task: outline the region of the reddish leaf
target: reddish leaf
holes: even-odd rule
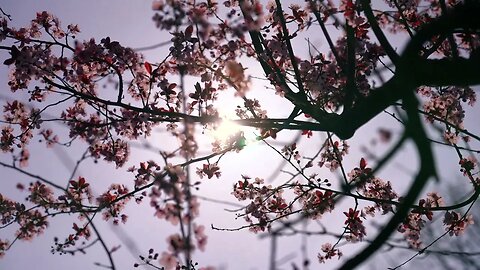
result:
[[[150,75],[152,72],[152,67],[150,63],[146,62],[144,64],[146,70]]]
[[[83,186],[85,183],[85,178],[81,177],[80,177],[78,181],[79,186]]]
[[[360,163],[360,167],[362,170],[365,169],[367,164],[365,159],[363,158],[361,158]]]
[[[310,138],[313,134],[314,133],[310,130],[302,130],[302,135],[307,135],[307,138]]]

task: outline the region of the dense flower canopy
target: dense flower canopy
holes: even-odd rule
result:
[[[56,16],[46,11],[39,11],[29,24],[19,28],[12,26],[12,16],[2,9],[0,19],[0,50],[8,53],[3,62],[9,69],[8,85],[10,98],[3,102],[0,144],[3,154],[0,165],[16,172],[30,182],[20,182],[17,187],[27,196],[24,201],[11,199],[8,193],[0,193],[0,229],[14,228],[14,235],[1,235],[0,256],[8,256],[8,250],[18,240],[31,240],[48,230],[51,220],[68,213],[74,222],[69,234],[55,237],[51,253],[67,254],[88,253],[88,247],[100,242],[108,258],[110,269],[117,269],[112,253],[118,248],[108,246],[93,222],[101,219],[119,226],[130,221],[126,209],[129,205],[152,208],[155,217],[178,228],[166,238],[167,247],[161,250],[151,250],[131,265],[170,269],[214,269],[210,266],[197,264],[203,251],[208,252],[208,228],[221,231],[246,230],[273,238],[286,234],[319,234],[332,237],[315,247],[316,257],[303,260],[304,265],[323,263],[333,258],[340,259],[339,269],[353,269],[365,261],[396,233],[402,236],[403,247],[423,253],[431,245],[422,242],[422,230],[438,218],[442,219],[445,233],[438,238],[459,236],[474,222],[470,210],[480,193],[475,145],[479,145],[480,139],[464,124],[468,113],[476,104],[475,85],[479,84],[480,6],[476,1],[400,0],[371,1],[367,0],[315,1],[287,4],[282,1],[201,1],[173,0],[153,2],[153,22],[162,33],[169,36],[168,51],[161,59],[148,59],[140,52],[110,38],[79,40],[81,25],[71,24],[64,26]],[[235,211],[235,218],[243,219],[243,225],[235,228],[222,228],[199,223],[202,183],[219,179],[230,169],[221,165],[224,157],[244,152],[254,144],[264,144],[283,160],[278,170],[286,175],[277,182],[257,176],[238,175],[225,198],[234,199],[243,205]],[[31,150],[39,144],[52,148],[87,147],[70,178],[59,183],[29,172]],[[449,165],[460,171],[469,190],[456,204],[445,202],[442,194],[423,188],[439,178],[434,148],[438,146],[447,147],[458,162]],[[400,124],[401,130],[395,135],[385,126],[369,135],[388,148],[380,157],[365,154],[350,165],[345,161],[352,155],[349,139],[355,139],[356,131],[382,113]],[[378,174],[409,143],[414,146],[418,167],[406,188]],[[74,173],[84,160],[92,160],[98,165],[130,172],[129,183],[109,180],[108,187],[98,194],[92,191],[95,181]],[[176,141],[164,145],[153,160],[130,161],[135,141],[152,141],[158,132]],[[346,256],[343,244],[371,243]],[[222,104],[227,94],[240,105],[225,108]],[[270,111],[275,102],[282,99],[282,116]],[[337,212],[341,223],[334,225],[324,221]],[[381,231],[366,224],[377,219],[383,223]],[[309,38],[313,35],[322,36],[322,49]],[[400,35],[407,42],[396,44],[391,41]],[[276,270],[274,254],[269,267]],[[60,129],[51,128],[50,123],[60,123]],[[211,140],[210,147],[204,147],[205,140]],[[305,221],[310,231],[301,229]]]

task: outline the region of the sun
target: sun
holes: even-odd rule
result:
[[[218,140],[223,141],[227,140],[230,137],[242,131],[242,126],[238,125],[234,121],[224,118],[212,132],[213,137]]]
[[[239,133],[245,138],[245,143],[250,144],[257,141],[256,131],[253,127],[248,127],[237,124],[234,120],[227,118],[223,118],[210,133],[213,138],[221,142],[225,143],[232,139],[232,137],[238,137]]]

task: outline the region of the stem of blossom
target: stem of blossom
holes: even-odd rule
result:
[[[364,13],[372,29],[380,44],[387,54],[391,60],[393,64],[397,63],[399,57],[395,50],[392,47],[390,43],[387,39],[383,32],[380,28],[371,8],[371,0],[362,0],[361,2],[363,7]]]
[[[96,227],[93,223],[93,219],[92,219],[87,215],[84,216],[88,219],[89,223],[93,229],[104,250],[106,253],[110,263],[111,269],[114,270],[116,269],[113,258],[110,251],[107,246],[100,233]]]
[[[404,25],[406,30],[410,37],[413,37],[414,35],[408,23],[408,21],[404,13],[402,8],[399,4],[397,0],[394,0],[392,1],[397,9],[399,14],[402,19],[402,21]]]
[[[42,182],[62,191],[66,192],[66,189],[46,179],[36,175],[30,173],[17,167],[0,161],[0,165],[5,167],[13,169],[32,178],[39,180],[41,182]]]
[[[306,100],[305,91],[303,86],[303,82],[299,71],[295,55],[293,51],[293,50],[290,39],[291,39],[286,23],[285,17],[283,13],[283,8],[282,8],[280,0],[275,0],[276,4],[276,11],[281,23],[283,34],[283,38],[287,46],[287,48],[289,55],[290,60],[293,67],[300,94],[304,96],[305,97],[302,98]]]
[[[326,39],[330,49],[334,55],[335,59],[342,69],[343,71],[344,65],[345,64],[340,61],[339,55],[327,29],[324,23],[320,13],[316,7],[316,2],[315,0],[311,0],[310,3],[311,8],[312,6],[312,10],[317,20]]]

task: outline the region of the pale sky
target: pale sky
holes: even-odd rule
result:
[[[151,1],[104,0],[88,1],[44,0],[0,0],[0,7],[13,18],[12,24],[18,26],[26,25],[35,16],[35,12],[46,10],[59,17],[64,26],[70,23],[77,23],[82,31],[78,39],[100,38],[108,36],[126,46],[137,48],[159,43],[170,39],[169,35],[157,29],[152,21]],[[205,252],[195,252],[192,258],[202,266],[209,265],[231,269],[267,269],[269,261],[269,239],[258,240],[257,236],[247,231],[235,232],[220,232],[210,230],[210,224],[226,228],[244,225],[243,219],[235,220],[235,214],[222,210],[235,207],[200,201],[203,205],[197,223],[207,226],[208,244]],[[108,265],[107,258],[99,244],[88,250],[87,255],[51,255],[50,250],[54,236],[64,237],[71,233],[71,224],[76,221],[73,215],[53,218],[46,233],[30,242],[17,242],[0,262],[0,269],[70,269],[103,269],[93,265],[94,261]],[[166,248],[165,236],[177,229],[164,221],[153,218],[153,211],[145,201],[140,207],[131,202],[127,212],[130,217],[126,225],[121,225],[121,231],[100,220],[96,222],[109,247],[122,246],[113,256],[118,270],[132,269],[138,255],[145,255],[150,247],[159,252]],[[231,193],[233,183],[239,180],[241,174],[266,178],[274,172],[280,160],[279,156],[263,145],[255,145],[237,153],[229,153],[222,162],[222,179],[204,179],[199,194],[211,198],[235,202]],[[45,149],[44,145],[36,145],[31,149],[32,155],[29,170],[59,183],[66,183],[74,163],[81,155],[86,147]],[[96,182],[94,192],[99,193],[113,181],[132,186],[133,176],[125,172],[128,167],[150,159],[161,161],[159,156],[151,152],[132,148],[133,154],[126,167],[116,171],[114,165],[101,163],[95,166],[91,161],[83,164],[77,174]],[[400,130],[399,125],[383,114],[361,128],[352,142],[351,154],[344,160],[347,168],[354,168],[363,154],[359,150],[362,145],[368,145],[380,125],[393,128],[397,135]],[[410,145],[409,149],[404,149],[394,161],[402,166],[392,166],[380,172],[400,188],[404,188],[411,178],[403,169],[416,171],[416,158]],[[283,269],[291,269],[291,262],[301,265],[300,237],[281,238],[277,258],[293,256],[294,260],[286,262]],[[2,181],[1,190],[11,198],[19,200],[26,195],[14,189],[18,181],[27,184],[30,180],[1,167]],[[315,236],[308,240],[312,269],[330,269],[339,262],[334,260],[319,266],[315,255],[320,249],[321,244],[332,239]],[[289,113],[278,99],[273,99],[268,111],[277,116],[284,116]],[[330,225],[339,224],[337,233],[342,232],[343,208],[338,205],[337,215],[333,215],[324,223]],[[0,83],[3,87],[0,97],[13,97],[6,87],[7,69],[3,64],[0,68]],[[440,147],[437,157],[440,164],[455,164],[455,157]],[[167,48],[145,52],[146,59],[153,63],[164,56]],[[169,141],[164,135],[155,134],[149,142],[153,145],[160,147]],[[320,146],[321,134],[315,133],[314,138],[301,146],[306,149]],[[444,166],[439,166],[441,178],[454,178],[456,174]],[[13,231],[0,229],[0,238],[11,238]],[[273,185],[289,178],[281,173],[280,180],[274,179]],[[227,97],[225,103],[238,104],[238,100]],[[353,255],[350,248],[343,247],[345,256]],[[280,142],[288,141],[291,135],[279,137]],[[268,97],[273,95],[254,92],[257,96]],[[203,143],[204,151],[209,150],[206,138]],[[382,146],[377,146],[374,151],[384,153]],[[471,125],[474,131],[480,131],[478,125]],[[475,121],[471,118],[467,118],[467,125]],[[375,236],[374,230],[370,230],[370,238]],[[6,54],[2,51],[0,57],[5,60]],[[129,239],[134,243],[127,248]],[[331,177],[324,168],[327,177]],[[10,158],[2,156],[2,160]],[[362,246],[356,245],[355,250]]]

